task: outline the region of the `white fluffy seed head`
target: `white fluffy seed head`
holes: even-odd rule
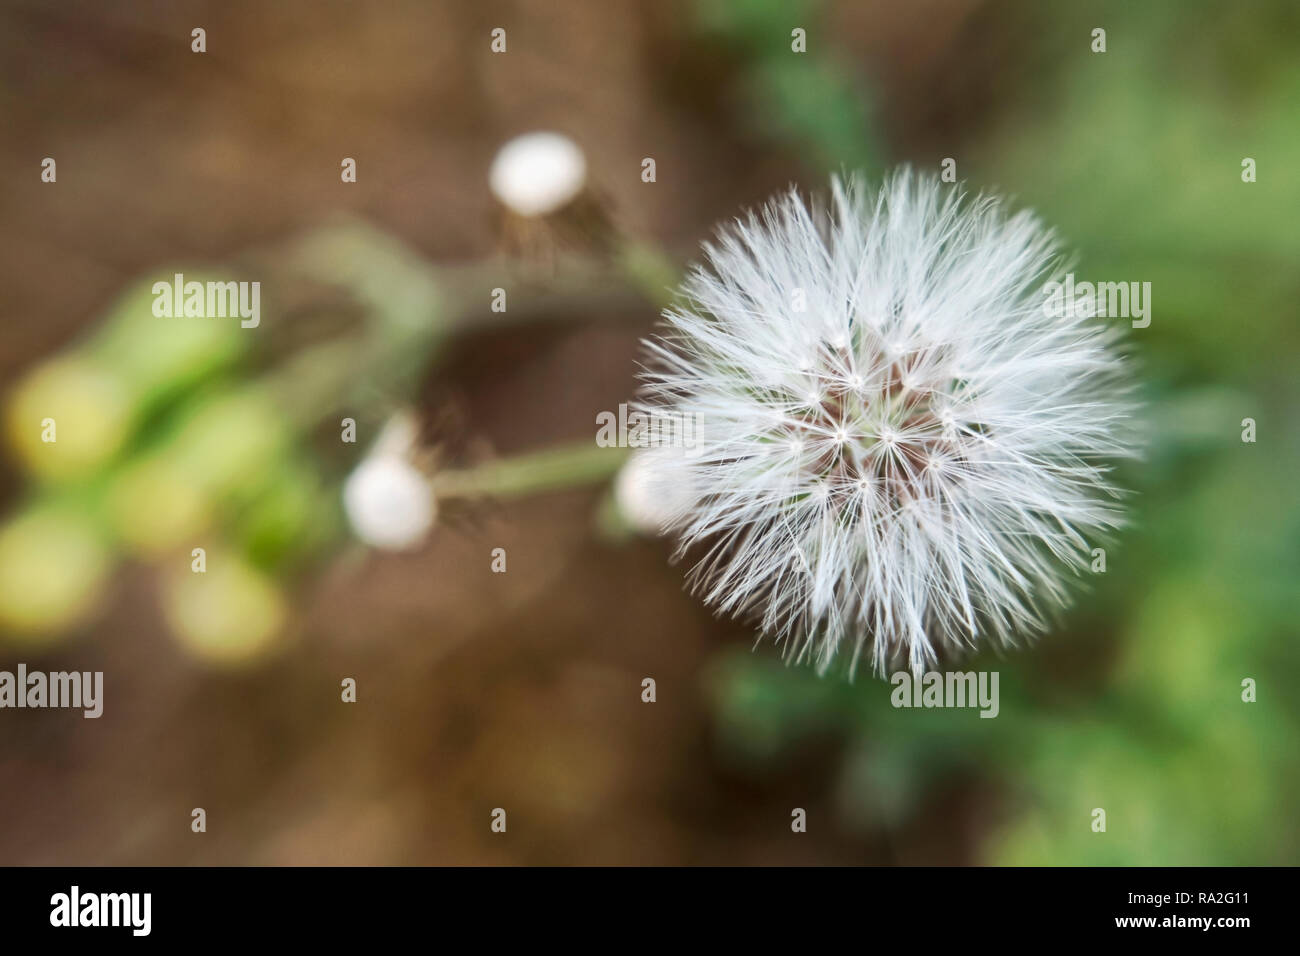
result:
[[[682,463],[694,500],[675,523],[683,553],[701,548],[687,580],[717,610],[753,618],[797,660],[813,660],[822,671],[843,653],[853,669],[866,650],[877,673],[902,663],[917,673],[936,663],[940,652],[974,646],[983,638],[1001,646],[1044,628],[1052,610],[1069,602],[1066,578],[1087,568],[1095,539],[1123,523],[1107,462],[1134,453],[1129,379],[1115,329],[1083,316],[1047,318],[1041,286],[1063,273],[1054,237],[1028,212],[1008,216],[998,202],[902,170],[873,192],[856,180],[833,180],[830,207],[809,206],[792,192],[724,228],[682,287],[681,304],[665,313],[666,329],[649,343],[641,410],[648,414],[693,415],[700,424],[698,452]]]
[[[584,188],[586,177],[586,161],[582,150],[569,137],[553,132],[533,132],[513,138],[499,150],[492,163],[489,173],[489,185],[497,199],[516,214],[527,217],[537,217],[549,215],[571,202]]]
[[[365,458],[349,476],[344,487],[344,506],[350,525],[361,540],[374,547],[387,550],[409,549],[420,543],[433,525],[436,509],[431,485],[422,473],[402,457],[386,454],[377,454]]]

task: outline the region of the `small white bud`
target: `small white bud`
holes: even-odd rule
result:
[[[684,452],[675,447],[655,447],[634,452],[619,472],[614,485],[615,501],[626,520],[641,533],[660,534],[694,504],[688,472],[684,467]]]
[[[366,458],[347,479],[343,493],[345,509],[350,524],[359,538],[371,546],[388,550],[399,550],[413,547],[421,541],[433,525],[436,509],[432,488],[425,476],[403,458],[389,455],[378,455]]]
[[[569,137],[553,132],[532,132],[512,139],[499,150],[490,168],[489,183],[493,194],[507,207],[521,216],[534,217],[549,215],[571,202],[584,188],[586,177],[586,161],[582,150]]]

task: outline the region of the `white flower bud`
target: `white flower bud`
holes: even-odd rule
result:
[[[490,168],[489,182],[492,192],[504,205],[521,216],[532,217],[546,216],[571,202],[583,189],[586,177],[586,160],[580,148],[569,137],[553,132],[532,132],[512,139],[499,150]]]
[[[403,458],[391,455],[377,455],[366,458],[346,480],[343,494],[345,509],[350,524],[359,538],[371,546],[388,550],[398,550],[410,548],[418,544],[432,527],[436,512],[436,505],[431,485],[424,475]]]
[[[622,516],[638,531],[648,534],[662,534],[693,507],[692,485],[683,452],[676,447],[660,447],[635,451],[619,472],[614,485],[614,497]]]

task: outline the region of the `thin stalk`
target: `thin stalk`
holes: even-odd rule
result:
[[[627,457],[628,449],[603,447],[585,441],[493,461],[462,469],[444,471],[436,475],[433,482],[435,495],[440,501],[458,498],[485,497],[504,498],[519,497],[550,491],[579,487],[604,481],[617,472]]]

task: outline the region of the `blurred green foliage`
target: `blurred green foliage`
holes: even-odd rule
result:
[[[357,222],[320,227],[279,251],[287,266],[269,256],[266,269],[283,269],[286,286],[308,283],[333,290],[332,306],[345,319],[355,307],[365,316],[346,332],[318,334],[308,326],[297,347],[282,356],[233,318],[155,315],[153,282],[184,270],[192,283],[218,270],[169,268],[127,289],[77,343],[33,367],[4,396],[4,436],[29,480],[28,498],[0,524],[0,636],[34,648],[51,644],[92,620],[111,584],[113,568],[124,559],[147,561],[157,571],[162,608],[175,637],[194,655],[213,665],[244,664],[271,652],[288,629],[287,592],[299,570],[343,539],[335,463],[311,439],[324,430],[335,458],[351,458],[336,440],[343,414],[375,423],[409,398],[440,335],[441,285],[425,262],[395,240]],[[211,566],[195,575],[191,562],[200,547]],[[272,306],[265,328],[289,334]]]
[[[693,9],[702,32],[720,39],[737,52],[742,62],[740,96],[748,107],[746,116],[757,132],[775,140],[788,142],[815,165],[827,169],[847,168],[871,172],[880,170],[882,161],[871,120],[872,110],[867,83],[845,62],[833,55],[833,45],[827,42],[824,4],[818,0],[700,0]],[[792,29],[804,29],[809,52],[794,54]]]
[[[1001,715],[989,721],[970,711],[892,709],[889,685],[863,674],[852,685],[772,662],[772,653],[727,655],[709,677],[723,753],[760,773],[828,734],[842,740],[841,809],[847,820],[889,836],[924,811],[927,795],[958,787],[974,772],[1002,796],[984,823],[981,856],[986,862],[1020,864],[1293,864],[1300,860],[1300,833],[1292,812],[1300,792],[1300,707],[1292,690],[1297,677],[1296,582],[1300,575],[1300,529],[1297,359],[1300,355],[1300,233],[1294,222],[1300,203],[1300,8],[1292,3],[997,4],[984,12],[1027,40],[1024,62],[1006,65],[1012,97],[980,122],[972,142],[952,144],[962,177],[1035,208],[1077,254],[1078,279],[1152,282],[1152,323],[1129,338],[1145,388],[1146,459],[1122,474],[1133,495],[1133,522],[1059,629],[1027,651],[979,655],[962,668],[1001,671]],[[704,4],[747,47],[768,31],[788,35],[789,8],[758,0],[734,5]],[[836,141],[834,122],[804,133],[814,154]],[[776,101],[778,105],[814,95],[819,79]],[[1091,30],[1107,30],[1106,53],[1090,51]],[[1258,182],[1241,181],[1244,157],[1257,160]],[[1258,442],[1241,441],[1244,418],[1258,422]],[[1106,810],[1107,832],[1092,832],[1093,808]],[[1245,677],[1258,682],[1256,703],[1241,700]]]

